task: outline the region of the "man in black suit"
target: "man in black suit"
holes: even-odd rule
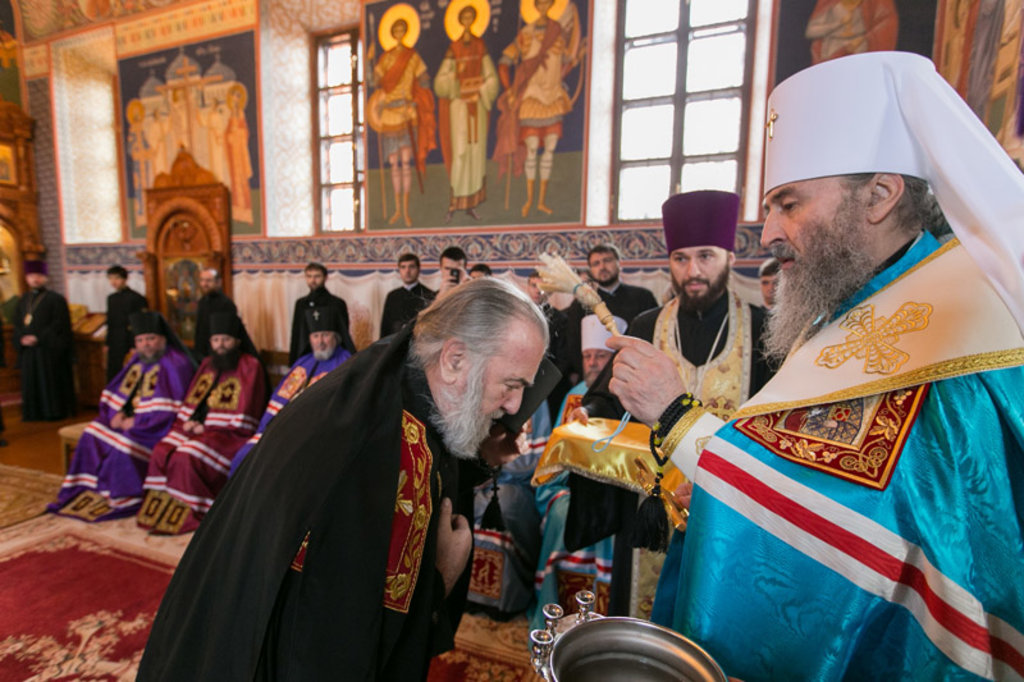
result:
[[[289,365],[293,365],[303,353],[304,346],[311,331],[307,327],[305,310],[320,307],[331,307],[336,309],[343,326],[341,337],[341,345],[351,353],[355,353],[356,349],[349,331],[349,319],[347,305],[343,299],[332,294],[326,289],[327,269],[322,263],[310,262],[304,270],[305,279],[310,291],[308,295],[296,300],[292,322],[289,355]]]
[[[199,288],[203,294],[198,303],[193,349],[193,355],[199,363],[210,354],[210,317],[217,313],[232,313],[237,314],[237,309],[233,301],[221,290],[222,280],[220,273],[214,267],[200,271],[199,280]]]
[[[122,368],[127,353],[134,348],[134,336],[129,329],[129,319],[132,314],[148,307],[147,298],[127,286],[128,271],[120,265],[113,265],[105,272],[114,292],[107,297],[107,331],[106,335],[107,357],[107,383],[110,383]]]
[[[380,337],[388,336],[398,331],[411,320],[436,297],[436,292],[419,283],[420,267],[420,258],[415,254],[407,252],[398,257],[397,268],[403,285],[389,292],[386,298],[381,320]]]
[[[606,304],[612,314],[623,319],[628,325],[638,314],[659,306],[655,298],[648,289],[623,283],[620,279],[620,253],[613,244],[598,244],[589,250],[587,260],[590,276],[600,297]],[[588,313],[577,300],[566,309],[569,368],[570,373],[576,375],[571,381],[570,385],[577,383],[582,376],[581,359],[582,355],[580,333],[582,319]]]

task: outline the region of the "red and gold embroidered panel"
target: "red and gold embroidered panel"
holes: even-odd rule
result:
[[[385,586],[384,607],[407,614],[418,576],[432,510],[432,503],[429,477],[432,465],[432,455],[426,440],[425,425],[403,410],[402,429],[401,460],[391,534]]]
[[[287,377],[278,393],[284,399],[289,400],[293,398],[305,385],[307,377],[307,370],[303,367],[299,366],[292,369]]]
[[[772,452],[789,460],[862,485],[881,490],[887,486],[908,434],[918,414],[929,385],[925,385],[852,400],[777,412],[741,419],[734,424],[736,429]]]
[[[578,604],[575,597],[579,591],[584,590],[594,592],[595,596],[594,612],[604,615],[608,615],[608,608],[610,597],[610,583],[602,581],[597,581],[594,575],[565,570],[558,567],[557,577],[558,601],[567,614],[578,612]]]
[[[500,600],[504,567],[505,554],[499,550],[476,546],[473,552],[473,562],[469,590],[472,593],[496,600]]]

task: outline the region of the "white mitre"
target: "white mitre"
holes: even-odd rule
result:
[[[767,192],[791,182],[830,176],[878,172],[900,173],[927,180],[952,229],[1024,331],[1024,175],[954,89],[936,71],[933,62],[917,54],[897,52],[871,52],[828,61],[799,72],[778,85],[769,97],[764,188]]]
[[[584,317],[581,322],[581,351],[596,349],[599,350],[612,351],[607,347],[606,342],[612,335],[600,321],[597,315],[591,314]],[[627,326],[626,322],[622,319],[616,316],[611,316],[620,333],[624,333]]]

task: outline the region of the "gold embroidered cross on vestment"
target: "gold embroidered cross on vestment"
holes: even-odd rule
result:
[[[870,304],[857,307],[850,311],[839,327],[852,332],[843,343],[824,348],[815,361],[816,365],[832,369],[837,368],[851,358],[864,359],[864,373],[889,375],[895,372],[910,359],[910,355],[894,346],[900,341],[901,335],[927,328],[933,307],[929,304],[906,302],[889,318],[874,316],[874,306]]]

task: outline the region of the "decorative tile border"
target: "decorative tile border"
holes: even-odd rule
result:
[[[298,268],[310,261],[318,261],[340,270],[362,271],[393,267],[398,255],[407,251],[417,253],[425,263],[436,262],[444,248],[454,244],[464,249],[470,261],[513,266],[531,262],[542,252],[555,252],[572,261],[583,261],[590,246],[603,242],[611,242],[619,248],[625,261],[638,265],[649,263],[662,267],[665,262],[665,249],[661,228],[648,226],[633,228],[613,227],[601,230],[581,229],[530,232],[524,231],[481,233],[440,233],[393,235],[368,234],[357,237],[238,240],[232,244],[233,269]],[[67,246],[66,253],[68,266],[79,270],[105,267],[117,261],[126,266],[138,264],[138,253],[145,249],[142,244]],[[742,225],[737,233],[737,258],[742,261],[766,257],[759,244],[760,225]]]

